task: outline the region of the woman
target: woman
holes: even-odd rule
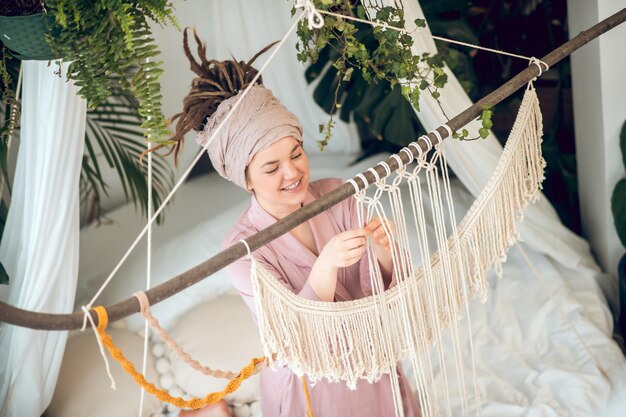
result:
[[[209,145],[208,152],[213,166],[219,174],[251,193],[251,203],[224,240],[222,246],[227,247],[259,231],[339,186],[343,182],[337,178],[310,182],[307,156],[302,146],[302,130],[297,118],[291,113],[260,83],[252,87],[246,95],[241,94],[257,72],[250,66],[259,53],[249,63],[230,61],[206,61],[203,47],[199,46],[200,63],[196,62],[189,51],[185,32],[185,50],[194,71],[201,77],[194,80],[191,92],[185,101],[185,112],[181,113],[176,133],[182,137],[185,132],[179,126],[198,126],[207,120],[197,141],[204,145],[232,108],[233,113]],[[366,238],[370,235],[387,286],[391,285],[393,274],[389,241],[378,218],[363,227],[358,224],[354,199],[347,199],[299,226],[254,252],[255,259],[296,294],[307,299],[323,301],[347,301],[371,295],[370,276],[365,251]],[[314,417],[338,417],[345,416],[374,417],[395,415],[389,376],[385,375],[377,383],[359,382],[355,390],[348,390],[344,384],[322,381],[308,387]],[[277,370],[266,369],[261,374],[261,404],[263,416],[306,416],[307,407],[302,380],[285,367]],[[234,284],[254,314],[255,310],[250,274],[251,260],[243,258],[227,267]],[[400,372],[400,385],[406,417],[419,416],[418,406],[404,377]],[[220,415],[212,408],[200,411],[193,415]]]

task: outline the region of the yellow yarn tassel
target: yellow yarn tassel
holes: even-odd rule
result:
[[[307,417],[314,417],[313,415],[310,397],[307,384],[306,377],[303,375],[301,378],[302,383],[306,401],[307,405]]]
[[[255,367],[266,360],[266,357],[253,358],[251,362],[243,368],[238,376],[230,380],[223,391],[219,392],[210,393],[203,398],[195,398],[188,400],[178,397],[173,397],[165,390],[158,389],[155,385],[149,382],[145,379],[144,375],[138,372],[130,361],[126,359],[121,351],[114,343],[112,339],[106,332],[106,328],[108,324],[108,316],[106,310],[103,306],[98,306],[93,308],[97,312],[98,320],[97,330],[102,342],[112,356],[133,379],[148,392],[156,396],[160,400],[171,404],[179,408],[185,408],[198,409],[210,404],[216,403],[222,399],[227,395],[237,390],[243,381],[254,374]]]

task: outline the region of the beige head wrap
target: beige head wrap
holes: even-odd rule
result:
[[[302,142],[302,129],[296,116],[287,110],[272,94],[270,90],[260,85],[254,85],[245,96],[240,93],[223,101],[207,122],[203,131],[197,137],[198,143],[203,146],[210,137],[214,130],[225,117],[239,99],[243,97],[243,101],[238,106],[210,144],[207,150],[213,166],[220,175],[245,189],[246,185],[245,170],[255,154],[262,149],[283,138],[290,136]]]

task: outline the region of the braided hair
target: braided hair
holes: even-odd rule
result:
[[[183,100],[183,111],[173,116],[172,121],[177,120],[175,133],[168,141],[174,145],[165,155],[173,153],[176,162],[183,145],[185,134],[192,130],[201,132],[207,120],[217,109],[221,102],[235,95],[240,91],[248,87],[258,72],[252,65],[257,58],[272,47],[276,42],[265,47],[257,53],[247,62],[237,61],[234,57],[230,60],[221,61],[206,59],[206,45],[200,39],[194,28],[193,33],[197,46],[197,51],[200,61],[196,61],[189,47],[188,32],[189,28],[185,28],[183,35],[183,45],[184,51],[190,63],[191,70],[198,76],[191,81],[191,90]],[[262,84],[262,78],[258,77],[256,84]],[[160,145],[152,149],[155,150],[168,145]]]

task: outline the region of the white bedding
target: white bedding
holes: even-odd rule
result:
[[[478,385],[482,403],[482,416],[504,417],[526,416],[626,416],[626,361],[612,338],[612,319],[594,273],[587,269],[571,269],[524,248],[533,266],[529,267],[517,247],[512,246],[501,279],[491,276],[489,299],[484,305],[474,299],[470,305]],[[247,193],[212,174],[187,183],[176,196],[175,206],[167,212],[166,224],[156,231],[153,243],[153,286],[217,254],[222,237],[248,204]],[[144,224],[130,206],[110,214],[112,224],[85,229],[81,234],[81,255],[78,305],[87,301],[116,263]],[[155,314],[166,327],[188,309],[206,300],[232,290],[225,273],[218,273],[188,290],[154,307]],[[137,249],[99,300],[103,305],[117,302],[145,286],[145,247]],[[369,167],[386,156],[378,155],[347,168],[349,157],[325,157],[311,161],[314,177],[348,177]],[[455,202],[460,214],[472,203],[469,194],[457,184],[454,189]],[[460,415],[458,390],[455,383],[449,383],[453,415]],[[143,322],[135,315],[127,320],[130,327],[137,330]],[[453,357],[451,342],[444,336],[443,344],[447,357]],[[607,374],[606,379],[594,364],[596,360]],[[470,376],[471,363],[466,359],[466,378]],[[455,377],[454,369],[449,369],[448,376]],[[467,319],[460,323],[465,330]]]

